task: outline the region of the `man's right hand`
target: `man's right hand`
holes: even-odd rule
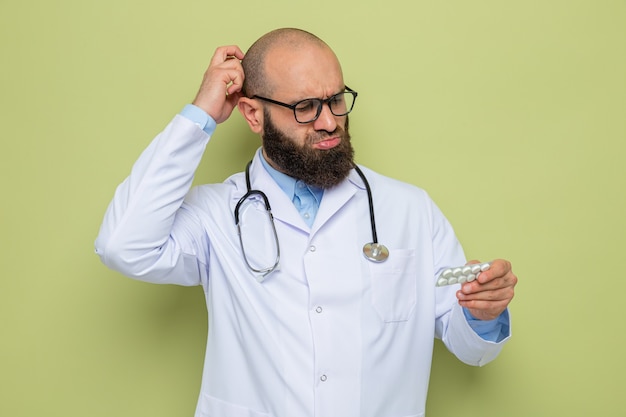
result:
[[[223,122],[229,118],[240,97],[242,96],[241,91],[243,85],[244,75],[243,68],[241,64],[244,54],[238,46],[232,45],[217,48],[206,71],[201,85],[193,104],[201,108],[215,120],[218,124]]]

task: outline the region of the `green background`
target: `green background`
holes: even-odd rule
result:
[[[361,94],[350,123],[359,163],[426,189],[450,219],[470,258],[510,258],[520,279],[512,306],[514,338],[496,361],[481,369],[461,365],[437,342],[427,408],[429,417],[465,416],[625,416],[624,306],[626,207],[626,2],[622,0],[465,1],[345,0],[240,2],[116,0],[0,1],[0,115],[2,122],[0,153],[0,417],[51,416],[192,416],[199,388],[206,331],[205,308],[201,289],[141,284],[104,268],[92,248],[107,203],[142,149],[195,94],[215,46],[236,43],[245,50],[260,35],[276,27],[293,26],[310,30],[326,40],[341,57],[346,83]],[[196,180],[216,183],[243,167],[259,143],[237,113],[215,133]]]

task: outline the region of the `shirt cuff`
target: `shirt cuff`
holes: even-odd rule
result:
[[[214,119],[203,110],[199,107],[192,104],[187,104],[180,113],[180,115],[190,120],[194,123],[209,135],[212,135],[215,130],[217,124]]]
[[[497,343],[510,335],[510,323],[508,309],[503,312],[500,316],[493,320],[481,320],[474,318],[466,308],[462,308],[467,321],[471,328],[484,340]]]

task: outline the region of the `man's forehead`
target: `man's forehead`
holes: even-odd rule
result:
[[[309,42],[298,47],[294,47],[291,45],[285,45],[274,48],[267,53],[264,65],[266,75],[271,76],[286,77],[292,76],[296,78],[303,77],[319,72],[323,72],[328,76],[334,76],[333,72],[341,73],[341,68],[338,60],[332,50],[324,45],[317,45]]]

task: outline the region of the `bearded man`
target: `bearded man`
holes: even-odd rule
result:
[[[441,338],[449,350],[463,362],[480,366],[494,359],[510,336],[508,308],[517,280],[508,261],[496,260],[474,281],[439,288],[436,283],[441,270],[466,263],[465,255],[448,221],[421,188],[388,178],[354,163],[347,116],[353,110],[358,93],[345,84],[340,63],[329,46],[311,33],[291,28],[275,30],[259,38],[244,55],[238,46],[217,47],[195,99],[180,112],[146,149],[118,189],[106,213],[96,243],[96,252],[107,266],[134,278],[151,282],[201,286],[205,294],[209,320],[205,363],[196,417],[400,417],[424,415],[434,338]],[[262,145],[245,171],[234,175],[221,184],[207,184],[192,188],[194,173],[216,127],[229,118],[236,106],[252,131],[261,136]]]

